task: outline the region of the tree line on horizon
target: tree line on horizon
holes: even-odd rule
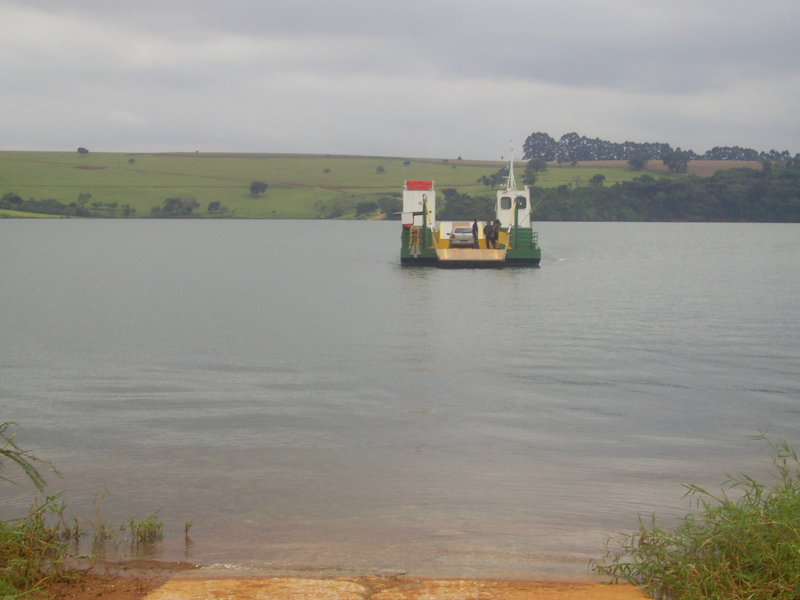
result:
[[[788,150],[778,151],[774,149],[767,152],[734,146],[716,146],[702,154],[698,154],[692,150],[673,149],[668,143],[647,142],[641,143],[628,141],[620,143],[582,136],[574,132],[565,134],[557,140],[545,132],[534,132],[527,137],[523,146],[524,160],[541,159],[546,161],[569,162],[605,160],[629,160],[633,159],[660,160],[675,152],[684,153],[689,160],[719,160],[788,162],[793,159],[800,160],[800,152],[793,157]]]

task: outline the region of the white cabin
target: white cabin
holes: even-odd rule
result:
[[[496,197],[496,218],[501,222],[501,227],[506,228],[515,226],[515,206],[518,207],[516,226],[520,228],[531,228],[531,217],[530,186],[525,186],[523,190],[517,190],[513,170],[513,157],[509,163],[509,174],[507,180],[505,189],[499,190]]]
[[[403,225],[419,227],[423,225],[423,211],[426,205],[428,210],[427,223],[429,228],[433,228],[435,224],[436,214],[436,198],[434,186],[434,182],[429,180],[410,180],[405,182],[403,190],[402,223]]]

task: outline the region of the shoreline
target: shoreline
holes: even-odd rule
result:
[[[628,584],[615,584],[564,577],[518,580],[482,578],[436,578],[416,577],[405,574],[333,575],[314,572],[278,575],[256,574],[190,564],[183,562],[164,562],[153,560],[132,560],[119,562],[99,561],[85,577],[75,582],[54,586],[51,591],[56,599],[85,600],[209,600],[223,597],[229,600],[309,600],[424,600],[434,598],[438,600],[594,600],[638,600],[647,598],[639,588]]]
[[[220,598],[231,600],[344,600],[471,600],[477,598],[484,600],[639,600],[648,598],[639,588],[631,585],[581,581],[565,578],[519,580],[493,579],[425,578],[402,575],[327,576],[312,572],[295,575],[257,575],[198,566],[188,563],[147,560],[133,560],[121,562],[100,562],[80,580],[51,587],[54,598],[61,600],[95,600],[100,597],[109,600],[209,600]]]

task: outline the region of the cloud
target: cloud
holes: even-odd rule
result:
[[[5,83],[0,109],[16,116],[0,130],[0,144],[7,149],[73,149],[80,144],[98,150],[175,150],[336,152],[487,158],[506,153],[511,138],[520,146],[530,132],[545,131],[556,137],[570,131],[614,141],[661,141],[701,152],[717,144],[800,151],[793,99],[798,97],[800,44],[794,31],[800,11],[795,1],[777,0],[765,5],[735,1],[720,1],[570,0],[559,2],[500,0],[493,2],[435,0],[388,3],[363,0],[272,0],[268,3],[245,0],[169,0],[111,3],[104,0],[0,0],[0,19],[7,25],[0,43],[0,75]]]

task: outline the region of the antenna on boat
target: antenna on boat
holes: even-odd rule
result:
[[[511,145],[511,154],[509,163],[507,183],[506,184],[506,190],[515,190],[516,186],[513,168],[514,166],[514,146],[512,140]]]

